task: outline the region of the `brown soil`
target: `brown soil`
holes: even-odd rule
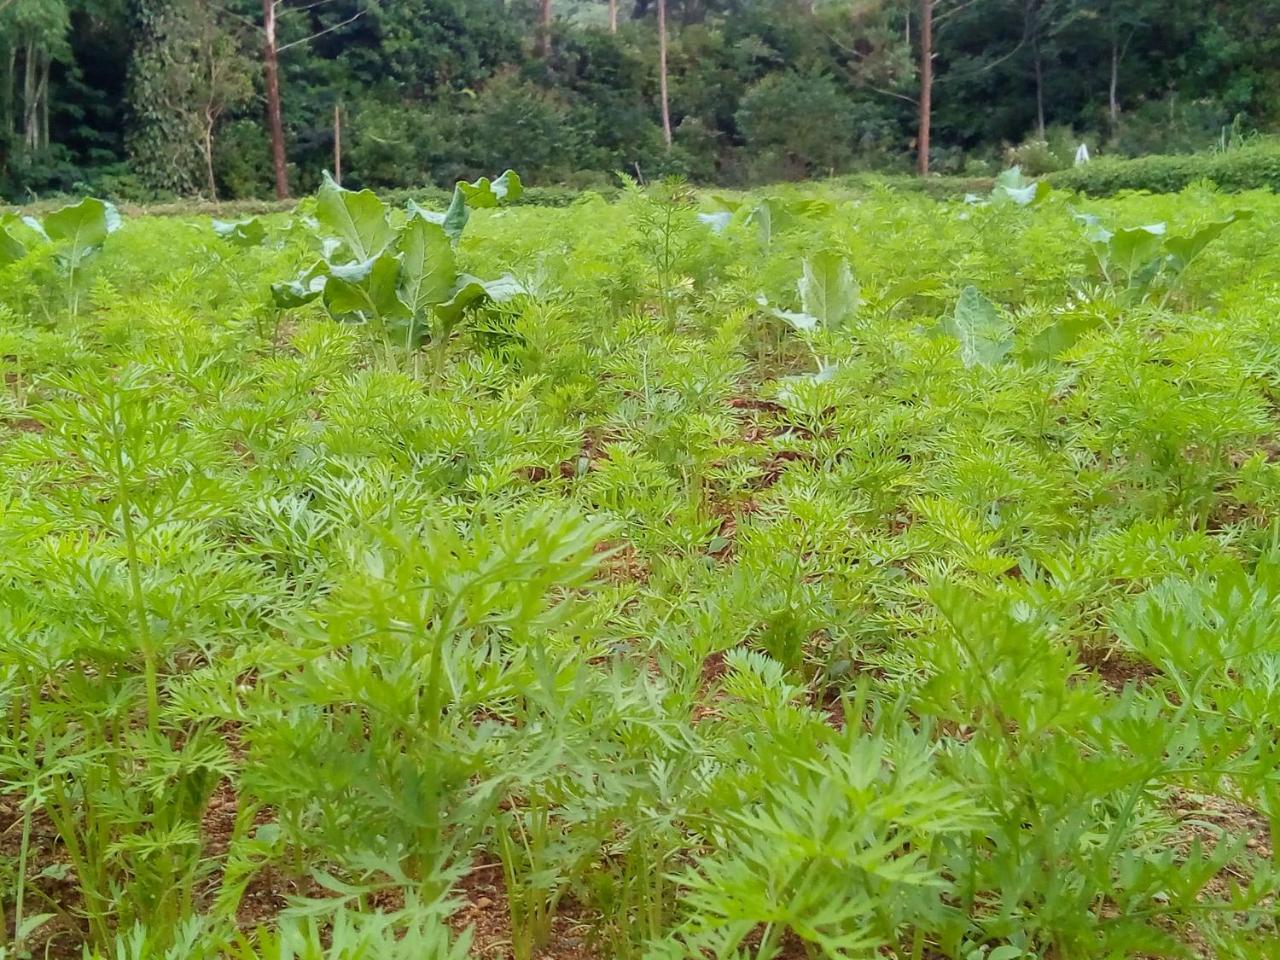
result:
[[[1117,692],[1122,690],[1129,684],[1141,686],[1159,675],[1159,670],[1149,663],[1115,648],[1091,647],[1080,650],[1078,661],[1091,672],[1098,676],[1105,686]]]

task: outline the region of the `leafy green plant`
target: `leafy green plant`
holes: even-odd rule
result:
[[[519,177],[510,171],[493,182],[483,178],[474,184],[459,184],[447,213],[436,216],[411,203],[407,220],[400,228],[392,225],[387,207],[370,191],[349,192],[328,177],[317,195],[312,229],[323,257],[293,282],[272,284],[272,295],[277,307],[290,309],[320,298],[331,318],[370,326],[389,353],[393,343],[416,361],[418,347],[429,338],[440,362],[449,339],[468,308],[486,300],[501,302],[523,292],[522,286],[510,275],[489,282],[458,271],[453,247],[468,219],[468,204],[481,207],[496,206],[503,198],[519,196]]]
[[[30,242],[24,242],[23,233],[32,241],[55,244],[58,263],[66,278],[67,296],[73,318],[78,312],[79,300],[84,287],[83,267],[100,249],[106,238],[120,228],[122,220],[113,204],[91,197],[48,213],[41,221],[31,216],[0,221],[0,266],[22,259],[28,252]]]
[[[1111,231],[1102,226],[1098,217],[1083,214],[1077,217],[1084,226],[1092,264],[1103,281],[1126,302],[1137,302],[1147,299],[1156,287],[1166,287],[1165,298],[1178,277],[1204,250],[1209,244],[1233,224],[1252,215],[1249,210],[1237,210],[1220,220],[1206,224],[1189,234],[1170,234],[1165,223],[1161,222]]]
[[[262,244],[266,238],[266,226],[259,217],[251,217],[240,220],[232,221],[219,220],[215,217],[212,221],[212,228],[215,234],[222,239],[238,247],[254,247]]]
[[[975,286],[969,285],[962,292],[952,313],[938,325],[935,332],[958,341],[960,357],[966,367],[998,365],[1010,352],[1014,346],[1012,326],[1000,314],[997,306],[980,293]]]
[[[588,953],[625,960],[812,956],[942,960],[1213,955],[1269,958],[1278,934],[1276,689],[1278,460],[1275,196],[1223,197],[1210,188],[1096,201],[1099,223],[1204,224],[1097,240],[1107,275],[1082,276],[1080,228],[1065,202],[990,201],[970,209],[861,179],[706,198],[677,182],[468,218],[521,192],[510,176],[458,187],[437,213],[326,184],[291,217],[229,220],[220,239],[204,219],[141,217],[80,257],[78,314],[60,260],[76,240],[45,241],[18,218],[2,226],[24,251],[0,270],[0,921],[7,955],[268,960]],[[467,340],[443,376],[417,376],[421,343],[442,363],[448,331]],[[519,275],[538,296],[506,296],[466,272]]]
[[[995,179],[989,199],[984,201],[975,194],[967,194],[964,199],[967,204],[979,204],[984,202],[996,205],[1008,204],[1024,207],[1032,206],[1041,202],[1053,191],[1048,181],[1028,179],[1023,173],[1020,166],[1014,166],[1000,173]]]

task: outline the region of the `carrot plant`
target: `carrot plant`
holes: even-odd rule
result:
[[[1271,957],[1278,936],[1280,812],[1280,450],[1275,441],[1280,390],[1280,201],[1267,193],[1224,198],[1203,184],[1178,195],[1087,200],[1008,173],[990,197],[951,202],[869,186],[787,185],[743,195],[706,196],[675,180],[554,208],[523,205],[518,176],[460,184],[444,210],[325,184],[292,213],[228,221],[116,217],[102,201],[79,201],[40,220],[0,219],[0,957],[126,958],[519,958],[949,960]]]

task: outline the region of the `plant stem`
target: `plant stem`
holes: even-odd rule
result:
[[[24,811],[19,855],[18,872],[16,883],[14,914],[14,937],[13,944],[15,957],[21,957],[23,949],[23,933],[25,886],[30,839],[32,815],[30,808]]]
[[[122,519],[122,533],[125,544],[129,581],[140,644],[143,652],[147,706],[148,729],[154,733],[158,727],[159,707],[156,653],[152,640],[142,583],[136,531],[132,515],[132,504],[129,496],[121,432],[123,408],[117,397],[112,424],[112,434],[117,486],[117,497]]]

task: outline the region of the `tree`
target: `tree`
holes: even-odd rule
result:
[[[139,0],[135,4],[135,22],[139,36],[131,66],[130,93],[133,121],[128,145],[134,167],[153,188],[187,195],[203,188],[211,198],[218,194],[213,162],[215,134],[225,110],[252,98],[251,63],[243,53],[239,26],[215,0]]]
[[[930,148],[932,116],[933,74],[933,37],[935,0],[921,0],[920,49],[920,79],[919,116],[917,142],[919,176],[925,177],[930,173]]]
[[[192,120],[198,133],[209,198],[217,200],[217,182],[214,164],[214,143],[218,125],[227,110],[252,99],[251,64],[243,52],[240,38],[224,25],[216,7],[205,0],[197,5],[199,14],[194,25],[194,64],[196,68],[192,73],[193,102],[196,108]]]
[[[668,52],[666,21],[667,4],[666,0],[657,0],[657,19],[659,42],[659,78],[662,126],[664,141],[669,150],[673,142],[669,103],[667,51]]]
[[[551,31],[553,16],[552,0],[539,0],[539,11],[535,47],[537,55],[542,58],[546,58],[550,54]]]
[[[979,51],[969,51],[960,70],[947,70],[939,76],[936,70],[939,42],[951,26],[966,21],[981,24],[1002,24],[1008,21],[1011,9],[1016,18],[1018,8],[1011,8],[1008,0],[920,0],[920,82],[918,132],[918,171],[923,176],[930,172],[930,152],[934,110],[934,94],[936,85],[945,82],[972,78],[990,72],[1011,58],[1026,46],[1028,37],[1025,24],[1009,49],[1001,50],[999,45],[987,41]]]
[[[281,0],[263,0],[263,71],[267,121],[270,139],[276,198],[282,200],[289,196],[289,191],[283,118],[279,79],[279,49],[277,37],[277,9]]]
[[[1120,66],[1136,33],[1145,25],[1145,12],[1138,0],[1107,0],[1106,17],[1108,25],[1108,38],[1110,50],[1110,70],[1108,88],[1108,119],[1113,130],[1118,125],[1120,112],[1119,93],[1119,78]]]
[[[333,0],[308,0],[300,6],[289,7],[286,0],[262,0],[262,19],[260,27],[262,42],[262,63],[267,122],[271,146],[272,164],[277,199],[286,199],[290,195],[280,82],[279,55],[289,49],[306,44],[349,25],[364,15],[368,8],[361,6],[351,15],[325,26],[313,26],[301,37],[283,44],[279,43],[279,29],[283,17],[291,13],[309,16]]]
[[[0,134],[0,160],[4,160],[4,143],[11,140],[21,154],[31,154],[48,148],[50,144],[50,78],[53,61],[67,51],[68,10],[64,0],[8,0],[0,8],[0,50],[4,57],[3,90],[0,94],[0,118],[5,122]]]

